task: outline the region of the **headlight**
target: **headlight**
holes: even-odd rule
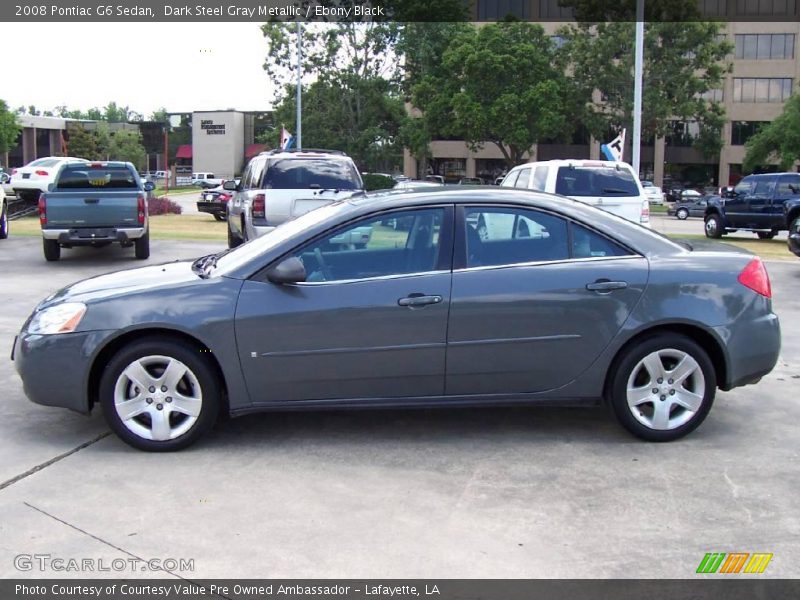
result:
[[[86,311],[86,305],[82,303],[71,302],[56,305],[44,309],[36,313],[33,317],[28,327],[28,332],[32,334],[39,334],[44,335],[65,333],[69,333],[74,331],[80,322]]]

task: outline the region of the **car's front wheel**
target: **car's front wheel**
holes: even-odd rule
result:
[[[708,238],[717,239],[721,238],[724,233],[723,225],[718,214],[710,214],[705,221],[705,234]]]
[[[145,451],[173,451],[187,447],[205,433],[215,422],[220,405],[221,393],[220,384],[209,362],[196,347],[178,341],[154,338],[137,341],[119,351],[107,365],[100,382],[99,395],[105,418],[113,431],[129,445]]]
[[[693,431],[706,417],[713,403],[716,390],[716,375],[709,356],[696,342],[680,334],[665,333],[655,335],[628,347],[618,359],[612,372],[607,398],[619,422],[632,433],[641,439],[660,442],[675,440]]]
[[[676,215],[677,219],[682,220],[686,220],[689,216],[689,212],[686,208],[681,208],[677,210]]]

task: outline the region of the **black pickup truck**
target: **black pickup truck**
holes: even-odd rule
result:
[[[769,174],[750,175],[744,178],[733,188],[724,189],[722,195],[709,198],[705,214],[705,235],[710,238],[719,238],[728,233],[739,230],[753,231],[762,239],[772,239],[780,230],[795,230],[796,221],[800,218],[800,173],[774,173]]]

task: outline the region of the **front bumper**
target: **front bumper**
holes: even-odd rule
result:
[[[718,382],[722,389],[727,391],[733,388],[758,382],[760,378],[772,371],[778,360],[781,344],[780,322],[776,314],[769,313],[753,319],[736,321],[735,325],[715,327],[716,333],[725,341],[728,357],[726,382]]]
[[[43,238],[49,240],[56,240],[61,244],[70,246],[87,245],[91,245],[100,242],[118,242],[124,244],[136,239],[142,238],[147,231],[145,227],[140,227],[136,228],[85,228],[63,229],[42,229]]]
[[[88,387],[89,373],[95,351],[100,345],[114,331],[98,331],[51,335],[31,335],[24,331],[16,338],[12,354],[16,369],[22,380],[25,394],[33,402],[41,405],[61,407],[85,414],[91,409]]]

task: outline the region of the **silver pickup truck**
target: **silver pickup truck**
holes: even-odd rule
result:
[[[91,162],[87,163],[70,163],[62,166],[54,181],[39,198],[39,213],[42,230],[44,255],[47,261],[57,261],[60,257],[61,249],[79,246],[105,246],[118,242],[124,247],[134,246],[136,259],[147,259],[150,253],[149,244],[149,229],[146,193],[153,189],[153,184],[149,182],[142,183],[133,164],[124,162]]]

